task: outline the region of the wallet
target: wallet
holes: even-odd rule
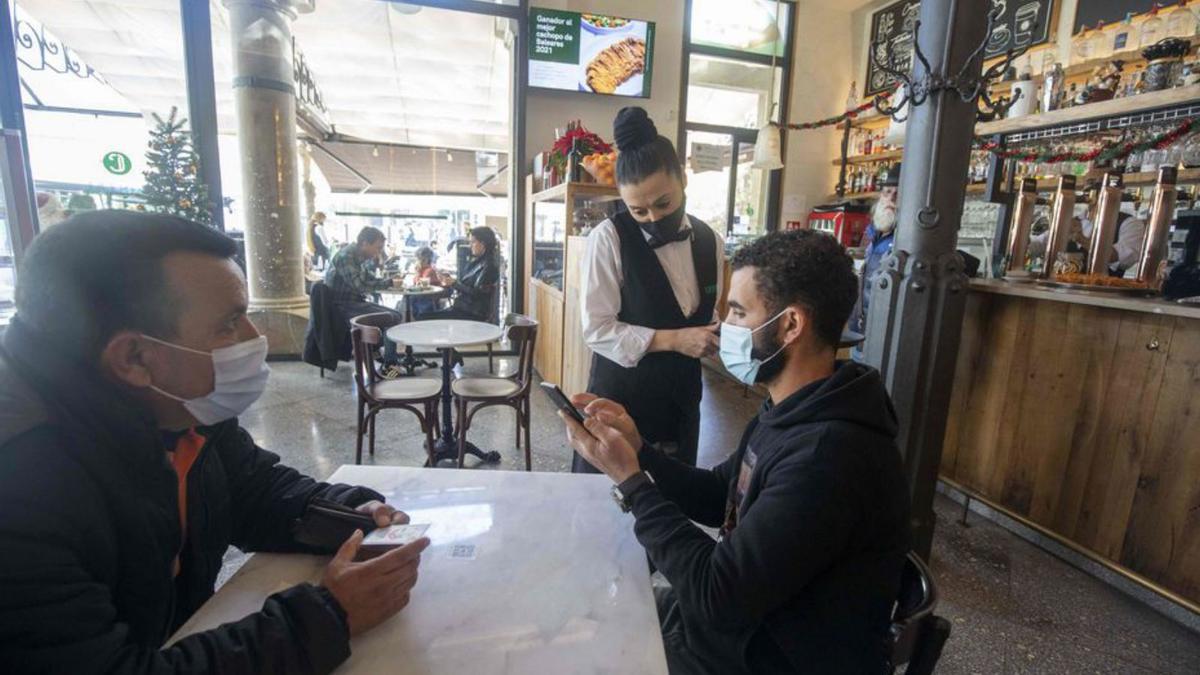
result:
[[[292,527],[293,537],[296,542],[304,545],[332,551],[337,549],[357,530],[362,530],[365,535],[376,528],[375,521],[370,514],[359,512],[348,506],[322,499],[314,499],[309,504],[303,516],[295,520]]]

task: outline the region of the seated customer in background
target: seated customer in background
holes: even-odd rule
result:
[[[377,267],[386,243],[385,235],[379,229],[368,226],[359,231],[356,243],[343,246],[333,257],[325,274],[325,282],[331,292],[334,304],[348,320],[357,316],[374,313],[390,313],[400,320],[403,316],[394,309],[367,300],[380,291],[402,285],[401,280],[376,277],[373,271]],[[383,361],[394,370],[399,359],[396,344],[384,336]]]
[[[421,316],[421,320],[437,320],[454,319],[490,322],[494,320],[500,274],[498,255],[498,239],[491,227],[481,226],[472,229],[468,239],[471,251],[471,259],[465,269],[460,271],[460,277],[456,280],[448,275],[441,275],[441,285],[455,292],[455,299],[448,309],[428,313]]]
[[[422,246],[415,251],[414,283],[426,282],[432,287],[440,287],[442,284],[440,275],[434,264],[435,252],[428,246]],[[412,317],[417,318],[432,311],[436,311],[440,296],[426,297],[409,297],[404,300],[411,304]]]
[[[369,489],[317,482],[279,463],[279,457],[258,447],[236,418],[261,395],[268,377],[266,340],[247,319],[247,291],[233,241],[211,228],[170,216],[120,211],[92,211],[74,217],[37,237],[22,260],[16,293],[17,313],[4,334],[0,360],[0,673],[329,673],[349,656],[349,639],[392,616],[406,605],[427,539],[364,563],[352,562],[363,536],[357,532],[340,547],[318,585],[301,584],[271,595],[257,613],[162,648],[165,642],[211,595],[229,545],[248,551],[314,551],[293,541],[291,525],[315,498],[331,500],[373,515],[379,526],[408,520]]]
[[[885,641],[908,545],[908,498],[895,438],[897,427],[892,405],[877,371],[855,362],[835,362],[836,347],[858,290],[850,258],[835,238],[809,230],[770,234],[742,248],[733,256],[728,318],[721,328],[721,358],[729,371],[745,383],[763,383],[771,394],[730,458],[710,471],[688,467],[647,446],[621,405],[585,394],[574,400],[589,416],[584,426],[565,417],[572,446],[616,483],[615,496],[634,514],[636,536],[672,587],[657,598],[670,673],[890,673]],[[716,542],[691,521],[722,529]]]

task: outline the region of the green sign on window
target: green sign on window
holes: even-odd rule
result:
[[[124,175],[129,173],[132,169],[132,162],[129,156],[118,151],[110,151],[103,158],[103,164],[106,170],[111,173],[117,175]]]

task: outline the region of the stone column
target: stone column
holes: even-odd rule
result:
[[[245,242],[251,321],[268,337],[273,355],[298,354],[302,351],[308,304],[303,275],[303,228],[297,176],[297,132],[291,25],[298,13],[312,11],[311,0],[223,0],[229,11],[234,67],[234,87],[237,116],[245,219]]]

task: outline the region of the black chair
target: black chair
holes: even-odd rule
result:
[[[932,674],[951,631],[951,622],[934,614],[938,599],[937,589],[931,573],[925,563],[911,551],[907,556],[902,574],[900,591],[894,610],[890,629],[891,663],[893,671],[903,665],[905,675],[927,675]]]
[[[519,362],[516,372],[507,377],[463,377],[452,383],[457,422],[458,466],[463,468],[467,432],[476,413],[485,408],[496,406],[512,407],[516,413],[516,446],[519,451],[522,447],[521,432],[524,431],[524,447],[526,470],[532,471],[530,436],[530,421],[531,417],[530,390],[533,379],[533,354],[536,343],[538,323],[527,317],[514,315],[506,331],[511,341],[519,351]]]

